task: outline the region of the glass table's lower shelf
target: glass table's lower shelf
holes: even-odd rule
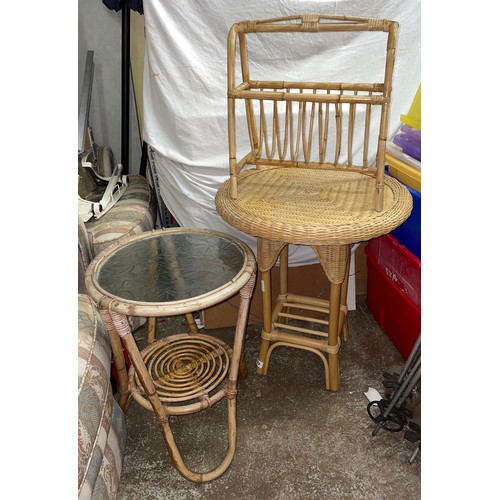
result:
[[[149,345],[140,352],[145,366],[155,386],[156,391],[162,403],[167,404],[171,415],[183,415],[197,412],[213,405],[227,394],[227,380],[233,349],[220,339],[204,334],[182,333],[160,339]],[[129,374],[130,388],[134,399],[143,407],[153,411],[151,404],[140,382],[137,372],[132,367]]]

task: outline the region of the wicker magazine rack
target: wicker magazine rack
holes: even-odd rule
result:
[[[273,19],[245,21],[233,25],[228,36],[228,108],[229,178],[220,188],[216,197],[216,207],[222,218],[237,229],[257,237],[257,261],[262,274],[263,306],[263,325],[261,349],[257,363],[257,372],[265,375],[271,353],[275,347],[286,346],[314,351],[323,360],[327,389],[337,390],[339,386],[338,354],[341,332],[347,339],[347,282],[351,245],[388,233],[405,221],[412,209],[411,195],[404,186],[384,173],[385,149],[398,23],[390,20],[314,14],[304,14]],[[258,47],[282,48],[275,37],[293,37],[293,44],[326,35],[333,48],[326,53],[332,59],[322,61],[321,65],[333,74],[336,36],[345,32],[357,37],[365,34],[384,38],[382,80],[365,82],[315,81],[312,77],[303,81],[269,78],[251,79],[252,70],[275,72],[271,64],[260,56]],[[313,248],[331,284],[330,301],[310,297],[299,297],[289,292],[287,282],[289,244],[309,245]],[[237,121],[241,116],[238,106],[244,107],[250,152],[237,155]],[[275,306],[271,305],[270,270],[280,257],[280,292]],[[295,71],[301,60],[292,56],[279,61],[289,60]],[[235,74],[238,57],[241,68],[241,82],[236,83]],[[313,317],[320,311],[328,320],[318,320]],[[310,317],[304,310],[316,313]],[[299,68],[308,72],[311,68]]]

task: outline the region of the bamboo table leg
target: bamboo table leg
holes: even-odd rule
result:
[[[261,344],[257,364],[257,373],[261,375],[266,373],[264,364],[266,359],[270,344],[269,338],[264,338],[269,335],[270,335],[272,327],[272,306],[271,283],[271,270],[261,272],[262,299],[263,307],[263,324]]]
[[[148,317],[148,326],[147,345],[151,344],[156,339],[157,321],[157,317]],[[186,313],[185,315],[186,321],[190,331],[193,333],[197,333],[199,331],[195,321],[192,313]]]
[[[118,403],[124,412],[128,410],[131,400],[126,363],[124,355],[122,342],[116,330],[109,311],[106,309],[100,309],[100,313],[108,333],[113,354],[114,362],[118,377],[118,393],[119,391]]]
[[[148,320],[148,330],[147,343],[148,345],[152,343],[156,338],[156,326],[157,318],[155,317],[149,317]]]
[[[325,367],[326,390],[336,391],[339,389],[339,352],[341,335],[346,341],[348,336],[347,317],[347,300],[350,254],[350,246],[342,245],[337,248],[327,247],[314,247],[330,284],[330,295],[329,300],[297,295],[288,292],[288,248],[286,244],[280,251],[280,292],[273,306],[271,283],[271,271],[261,271],[262,277],[263,324],[260,349],[257,364],[257,374],[266,375],[271,354],[277,346],[287,346],[312,351],[320,357]],[[310,322],[327,326],[327,331],[317,333],[307,326],[289,325],[288,318],[292,318],[299,322]],[[328,314],[328,321],[318,319],[308,314],[289,314],[290,309],[302,309]],[[266,266],[275,254],[268,252],[262,260]],[[273,250],[280,249],[277,244]]]
[[[339,389],[339,360],[338,358],[339,340],[338,330],[339,332],[340,316],[341,292],[342,284],[331,284],[330,295],[330,305],[327,353],[328,351],[328,366],[329,390],[336,391]]]
[[[340,309],[339,314],[341,315],[339,323],[339,336],[342,334],[344,342],[347,341],[349,332],[348,330],[347,315],[348,309],[347,304],[347,300],[349,277],[349,272],[350,266],[351,254],[349,251],[346,266],[346,272],[344,280],[342,283]]]

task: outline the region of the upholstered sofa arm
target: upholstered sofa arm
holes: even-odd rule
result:
[[[113,396],[110,377],[111,367],[111,351],[109,338],[95,303],[87,295],[79,294],[78,299],[78,485],[79,499],[116,498],[125,447],[126,435],[125,417]]]

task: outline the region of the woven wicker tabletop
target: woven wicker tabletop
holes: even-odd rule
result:
[[[408,190],[398,180],[385,176],[384,203],[382,212],[374,210],[375,189],[373,177],[355,172],[335,170],[286,168],[271,168],[242,172],[238,178],[238,198],[233,200],[230,196],[230,181],[226,181],[218,191],[215,201],[217,210],[223,219],[237,229],[257,237],[296,244],[317,245],[338,245],[360,242],[389,233],[408,218],[412,209],[412,199]]]

